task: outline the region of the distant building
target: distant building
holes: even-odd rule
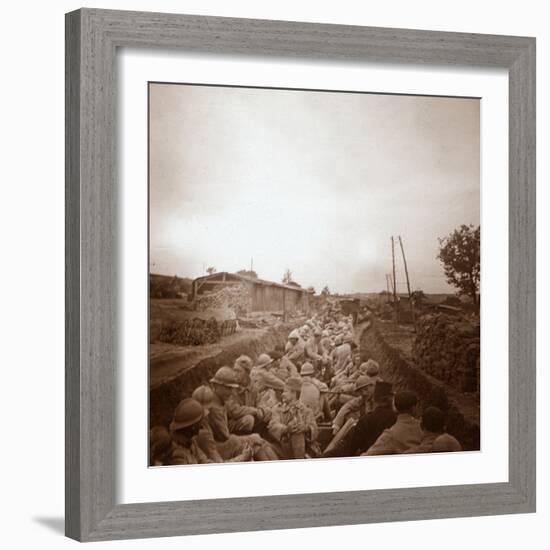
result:
[[[298,286],[282,284],[235,273],[223,272],[219,272],[197,278],[193,281],[190,299],[194,300],[204,294],[216,292],[225,287],[236,285],[243,285],[248,289],[252,312],[264,311],[290,313],[298,312],[309,313],[310,309],[309,297],[311,292]]]

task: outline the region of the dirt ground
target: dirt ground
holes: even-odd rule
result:
[[[236,347],[245,342],[260,337],[265,333],[265,329],[241,329],[237,333],[223,338],[217,343],[199,346],[180,346],[159,342],[150,343],[150,389],[178,377],[190,368],[207,358],[216,356],[228,348]]]

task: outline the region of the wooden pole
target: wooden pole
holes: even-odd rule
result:
[[[395,251],[394,238],[392,235],[391,239],[392,249],[392,256],[393,278],[393,292],[394,306],[395,322],[398,323],[398,307],[396,289],[396,285],[395,262]]]
[[[389,274],[386,274],[386,279],[387,291],[388,299],[390,295],[390,278]]]
[[[407,286],[410,305],[413,325],[415,324],[415,313],[414,306],[411,293],[410,284],[409,280],[407,264],[402,241],[401,236],[399,236],[399,241],[403,259],[405,271]]]

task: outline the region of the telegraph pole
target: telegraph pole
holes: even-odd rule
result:
[[[407,286],[410,305],[412,318],[413,326],[415,325],[415,315],[414,306],[412,298],[409,279],[408,272],[407,264],[402,241],[401,236],[399,236],[399,242],[402,254],[404,265],[406,277]]]
[[[395,260],[395,251],[394,238],[392,235],[391,239],[392,249],[392,256],[393,278],[393,292],[394,306],[395,322],[398,323],[398,306],[396,290],[396,283]]]

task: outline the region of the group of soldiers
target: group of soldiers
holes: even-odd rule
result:
[[[417,418],[417,396],[411,391],[393,392],[393,385],[382,378],[379,364],[372,358],[362,362],[355,340],[352,317],[343,315],[337,303],[328,303],[302,326],[290,332],[285,348],[277,349],[270,355],[263,353],[254,361],[246,355],[239,356],[232,366],[221,366],[207,384],[197,387],[190,397],[185,397],[176,408],[170,425],[152,427],[150,435],[150,462],[152,466],[274,460],[366,455],[461,451],[461,444],[445,431],[446,415],[442,409],[435,406],[424,407],[421,418]]]

